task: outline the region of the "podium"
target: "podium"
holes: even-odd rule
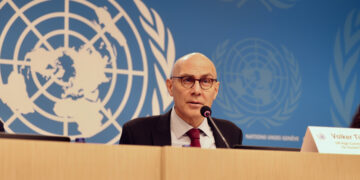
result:
[[[37,180],[78,179],[93,179],[100,180],[112,179],[167,180],[204,179],[210,180],[241,179],[300,179],[359,179],[360,156],[354,155],[343,155],[277,151],[226,149],[209,149],[141,146],[92,144],[56,142],[21,140],[0,139],[0,179],[12,180],[17,179]]]

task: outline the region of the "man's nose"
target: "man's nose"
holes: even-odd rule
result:
[[[192,88],[194,94],[197,95],[201,94],[201,91],[202,89],[199,81],[195,81],[195,82]]]

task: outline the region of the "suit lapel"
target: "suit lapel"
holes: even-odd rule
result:
[[[226,146],[222,139],[221,138],[221,137],[216,130],[214,126],[211,122],[212,121],[208,120],[208,123],[212,130],[215,142],[216,147],[219,148],[225,148]],[[216,124],[217,120],[213,118],[213,119]],[[217,124],[219,129],[220,129],[221,132],[221,130],[218,124]]]
[[[171,140],[170,121],[170,116],[171,110],[166,113],[162,115],[160,115],[152,131],[152,136],[153,144],[158,146],[162,146],[171,145]],[[212,123],[208,120],[208,124],[209,124],[213,132],[216,147],[219,148],[225,148],[226,146],[217,132]],[[217,120],[213,118],[213,119],[216,124]],[[220,130],[221,130],[221,127],[217,124]]]
[[[162,115],[160,115],[153,129],[152,134],[153,141],[154,145],[160,146],[171,145],[171,141],[170,122],[170,116],[171,110],[166,113]]]

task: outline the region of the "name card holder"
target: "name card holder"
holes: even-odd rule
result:
[[[321,153],[340,154],[360,154],[360,129],[348,128],[326,127],[322,127],[308,126],[303,142],[300,152],[317,152]]]

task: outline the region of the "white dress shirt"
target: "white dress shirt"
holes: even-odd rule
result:
[[[180,118],[177,114],[174,108],[172,108],[170,119],[171,141],[172,146],[183,147],[189,147],[191,142],[190,138],[186,135],[187,131],[188,131],[193,128],[193,127]],[[216,147],[214,138],[213,133],[210,127],[206,118],[204,118],[204,120],[198,128],[199,129],[201,130],[200,136],[200,140],[201,148],[208,148],[215,149]]]

